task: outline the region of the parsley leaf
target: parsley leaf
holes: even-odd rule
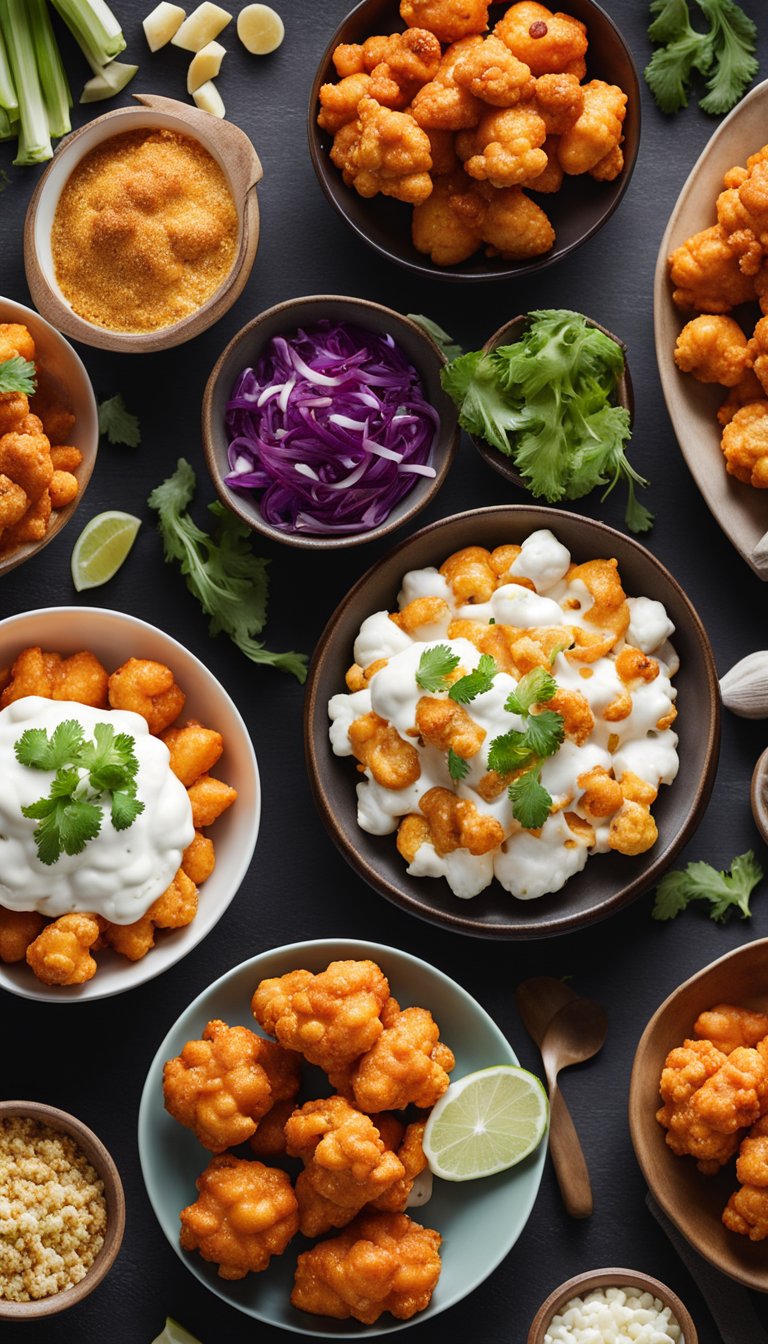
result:
[[[410,320],[423,328],[434,341],[448,361],[458,358],[462,353],[462,347],[453,341],[451,336],[433,320],[421,314],[410,313],[406,315]]]
[[[759,69],[755,56],[757,31],[754,23],[739,5],[730,0],[698,0],[698,4],[711,25],[711,39],[715,53],[714,67],[706,79],[707,95],[698,102],[701,110],[711,115],[720,115],[730,110],[739,100]]]
[[[672,114],[687,106],[689,87],[695,70],[704,77],[708,92],[700,101],[700,109],[712,115],[719,115],[728,111],[737,103],[757,71],[755,24],[734,0],[696,0],[708,24],[707,32],[697,31],[692,25],[687,0],[652,0],[650,10],[654,18],[648,30],[651,41],[659,44],[643,74],[662,112]]]
[[[517,418],[499,382],[493,359],[481,351],[461,355],[441,370],[441,384],[460,409],[459,424],[470,433],[480,437],[507,456],[513,455],[509,435],[516,426]]]
[[[738,910],[744,920],[751,915],[749,903],[752,892],[763,877],[763,870],[751,850],[732,860],[730,872],[717,870],[706,862],[698,861],[689,863],[684,870],[671,872],[664,877],[657,888],[652,917],[658,920],[674,919],[692,900],[708,900],[710,917],[717,922],[724,922],[732,910]]]
[[[31,396],[36,390],[37,375],[35,363],[16,355],[0,364],[0,393],[7,393],[20,392]]]
[[[481,654],[477,669],[458,679],[449,689],[448,696],[461,705],[469,703],[479,695],[488,691],[499,669],[493,657],[487,654]]]
[[[548,702],[553,698],[557,691],[557,684],[552,674],[542,667],[535,667],[521,678],[514,692],[510,694],[505,704],[505,710],[520,714],[527,714],[533,704]]]
[[[107,437],[110,443],[133,447],[137,447],[141,442],[141,432],[138,418],[127,410],[121,393],[99,403],[98,410],[99,433]]]
[[[547,819],[552,802],[552,798],[541,783],[541,773],[539,769],[533,768],[512,781],[508,789],[508,795],[512,804],[513,815],[525,829],[537,829],[543,826]]]
[[[449,646],[444,644],[439,644],[424,650],[420,657],[418,668],[415,675],[416,682],[420,689],[430,692],[434,692],[445,689],[448,678],[458,665],[460,661],[460,657],[452,652]]]
[[[469,770],[469,762],[456,753],[452,747],[449,748],[447,760],[448,769],[451,779],[457,782],[465,778]]]
[[[181,457],[174,473],[153,490],[148,499],[150,507],[157,511],[166,562],[179,561],[188,588],[210,618],[209,629],[212,636],[224,632],[251,661],[291,672],[302,684],[307,678],[307,660],[305,655],[293,652],[273,653],[254,637],[262,631],[266,620],[268,592],[267,561],[254,555],[251,548],[251,530],[218,501],[208,507],[217,525],[214,533],[207,533],[197,526],[186,509],[195,492],[196,476],[190,464]]]

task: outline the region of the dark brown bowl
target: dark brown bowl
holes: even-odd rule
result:
[[[103,1183],[107,1219],[103,1245],[90,1269],[78,1284],[47,1297],[27,1302],[14,1302],[0,1299],[0,1320],[21,1321],[50,1316],[82,1302],[102,1281],[114,1262],[122,1242],[125,1224],[125,1203],[122,1183],[113,1159],[100,1139],[79,1118],[50,1105],[33,1101],[0,1101],[0,1118],[21,1117],[35,1120],[72,1138],[81,1150]]]
[[[744,944],[711,963],[679,986],[658,1008],[642,1034],[636,1050],[629,1090],[629,1126],[635,1154],[651,1193],[666,1214],[695,1250],[724,1274],[751,1289],[768,1293],[768,1259],[765,1244],[728,1230],[721,1221],[722,1211],[738,1184],[732,1161],[715,1176],[700,1174],[692,1158],[676,1156],[666,1144],[665,1132],[654,1116],[661,1103],[658,1083],[668,1053],[689,1037],[698,1014],[723,1002],[768,1011],[768,938]]]
[[[606,1289],[614,1287],[628,1287],[638,1290],[642,1293],[649,1292],[671,1310],[681,1328],[684,1344],[698,1344],[698,1334],[689,1312],[676,1294],[663,1283],[647,1274],[621,1268],[607,1268],[601,1270],[581,1273],[564,1282],[550,1294],[538,1311],[529,1331],[528,1344],[544,1344],[547,1329],[555,1315],[575,1296],[582,1297],[596,1289]]]
[[[437,345],[420,325],[383,305],[363,299],[331,295],[317,295],[285,301],[262,312],[233,336],[216,363],[206,384],[202,409],[202,433],[205,458],[215,488],[222,502],[251,528],[276,541],[297,547],[321,550],[347,548],[382,537],[400,527],[426,507],[442,485],[452,463],[459,441],[458,414],[454,404],[441,387],[440,372],[447,360]],[[226,484],[228,437],[225,425],[225,408],[234,384],[242,369],[253,364],[271,337],[315,323],[324,318],[345,322],[392,336],[420,375],[426,399],[441,417],[430,460],[437,474],[432,478],[417,476],[415,485],[378,527],[348,535],[316,535],[285,532],[264,520],[256,494],[236,492]]]
[[[472,936],[526,939],[566,933],[613,914],[654,885],[693,833],[704,812],[714,782],[719,751],[720,701],[715,663],[707,634],[687,596],[666,568],[645,547],[609,526],[568,512],[531,505],[505,505],[467,511],[429,525],[396,546],[355,584],[338,606],[319,639],[310,669],[305,704],[305,751],[310,782],[318,809],[333,841],[359,875],[385,897],[417,917]],[[615,555],[627,593],[662,600],[676,627],[674,642],[682,663],[676,678],[680,714],[676,724],[682,768],[674,785],[661,789],[654,811],[660,836],[651,852],[634,858],[613,853],[596,856],[557,893],[527,902],[517,901],[496,882],[471,901],[457,899],[443,880],[409,877],[392,835],[376,838],[357,827],[354,771],[349,759],[334,756],[329,742],[327,706],[332,695],[345,689],[345,673],[352,661],[352,646],[364,617],[380,609],[394,610],[402,576],[410,569],[440,564],[453,552],[473,544],[493,548],[503,543],[519,542],[538,528],[550,528],[571,551],[576,561]]]
[[[339,43],[359,43],[372,34],[399,32],[405,26],[399,16],[397,0],[362,0],[339,25],[321,58],[310,93],[308,116],[309,148],[313,166],[326,198],[361,239],[389,260],[425,276],[459,282],[521,278],[561,260],[595,234],[615,211],[630,181],[639,148],[641,103],[637,70],[627,44],[610,16],[593,0],[571,0],[567,7],[568,13],[586,24],[588,32],[587,77],[618,84],[628,97],[623,148],[625,163],[620,175],[613,183],[599,183],[587,175],[567,178],[559,192],[539,199],[556,231],[556,243],[549,253],[526,261],[512,262],[479,254],[454,267],[440,267],[414,248],[411,238],[411,206],[380,195],[366,200],[345,184],[329,157],[333,138],[316,124],[320,85],[337,79],[331,56]],[[492,4],[490,26],[496,23],[508,5]]]
[[[481,437],[469,434],[471,441],[485,462],[513,485],[526,490],[526,484],[511,460]],[[621,339],[593,319],[586,317],[586,322],[614,341],[622,350],[625,360],[623,373],[617,384],[615,394],[617,403],[629,411],[630,423],[634,415],[634,395],[627,360],[627,347]],[[530,320],[530,314],[521,314],[512,319],[497,330],[483,345],[483,351],[487,353],[499,346],[511,344],[520,339]]]

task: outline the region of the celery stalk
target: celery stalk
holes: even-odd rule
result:
[[[113,97],[126,86],[138,71],[139,66],[113,61],[97,70],[92,79],[85,84],[79,100],[81,104],[100,101]]]
[[[23,165],[42,162],[52,157],[52,148],[48,124],[48,118],[38,74],[31,28],[25,0],[0,0],[0,25],[7,49],[11,72],[18,99],[20,127],[18,149],[14,164]]]
[[[126,43],[118,21],[104,0],[53,0],[54,6],[74,36],[95,74],[125,49]]]
[[[71,130],[69,110],[72,104],[72,98],[51,24],[46,0],[27,0],[28,9],[39,78],[47,113],[49,130],[52,137],[61,137]]]
[[[12,122],[9,117],[8,113],[4,108],[0,107],[0,141],[7,141],[18,137],[18,122]]]
[[[10,68],[6,46],[0,28],[0,108],[6,113],[6,118],[10,124],[18,120],[18,102]]]

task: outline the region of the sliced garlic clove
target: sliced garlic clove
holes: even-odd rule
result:
[[[209,80],[194,91],[193,96],[194,101],[198,108],[220,118],[225,118],[225,107],[220,94],[213,81]]]
[[[267,55],[275,51],[282,43],[285,33],[283,21],[278,13],[268,5],[260,3],[246,5],[237,18],[237,31],[239,39],[250,53],[258,55]]]
[[[231,20],[232,14],[208,0],[204,0],[183,22],[171,40],[171,44],[188,51],[197,52],[218,36]]]
[[[166,0],[162,0],[143,21],[143,27],[150,51],[155,52],[170,42],[186,18],[185,10],[181,7]]]
[[[752,652],[735,664],[720,680],[720,687],[723,704],[733,713],[741,717],[752,719],[768,717],[768,650]]]
[[[218,75],[227,50],[219,43],[213,40],[195,54],[189,66],[187,80],[187,92],[192,94],[204,84]]]

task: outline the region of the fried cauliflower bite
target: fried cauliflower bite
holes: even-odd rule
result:
[[[266,1269],[272,1256],[282,1254],[298,1229],[298,1205],[287,1173],[260,1163],[224,1154],[213,1158],[196,1182],[199,1198],[180,1212],[181,1227],[180,1244],[184,1250],[198,1250],[203,1259],[218,1265],[219,1276],[226,1280],[240,1280],[250,1272],[258,1273]]]
[[[200,776],[209,772],[219,759],[224,749],[223,736],[219,733],[205,727],[195,721],[191,721],[182,727],[168,729],[161,736],[170,753],[170,768],[186,788],[190,787]]]
[[[768,489],[768,400],[759,400],[745,405],[736,410],[729,422],[724,427],[721,443],[726,462],[726,470],[737,479],[758,489]]]
[[[741,1184],[756,1187],[768,1187],[768,1114],[765,1114],[754,1124],[745,1138],[741,1142],[736,1167],[736,1175]]]
[[[423,741],[446,752],[451,748],[466,760],[477,754],[486,736],[485,730],[473,720],[464,707],[451,700],[428,696],[424,696],[417,702],[416,715],[416,726]]]
[[[682,1045],[673,1049],[667,1056],[660,1080],[660,1093],[665,1104],[679,1107],[687,1103],[695,1092],[726,1063],[727,1056],[709,1040],[686,1039]]]
[[[764,391],[753,371],[749,370],[738,384],[729,390],[728,397],[718,410],[717,415],[718,422],[723,426],[729,423],[741,407],[749,403],[761,400],[764,396]]]
[[[90,914],[70,913],[47,924],[26,949],[26,960],[37,978],[45,984],[65,986],[81,984],[91,979],[98,967],[90,952],[101,934],[101,921],[95,916]]]
[[[170,885],[152,904],[144,915],[130,924],[120,925],[104,921],[103,932],[103,941],[117,952],[133,961],[140,960],[154,945],[156,928],[183,928],[194,920],[198,906],[198,892],[194,881],[180,868]]]
[[[714,1076],[728,1058],[709,1041],[688,1039],[667,1056],[660,1080],[660,1092],[664,1105],[656,1112],[656,1118],[666,1130],[666,1143],[676,1155],[692,1155],[703,1174],[714,1174],[735,1154],[739,1141],[737,1133],[725,1134],[716,1130],[693,1110],[692,1099],[708,1079]]]
[[[371,1048],[382,1032],[381,1012],[389,997],[389,982],[373,961],[334,961],[319,975],[300,969],[283,976],[261,981],[252,998],[252,1012],[262,1028],[288,1049],[296,1051],[328,1072],[345,1066]]]
[[[480,231],[471,223],[467,222],[453,207],[454,199],[465,190],[468,184],[463,171],[443,177],[433,177],[433,191],[426,201],[414,208],[412,218],[412,242],[417,251],[429,256],[436,266],[452,266],[466,260],[477,251],[481,243]]]
[[[79,449],[74,445],[62,445],[51,447],[51,456],[55,472],[60,471],[72,474],[82,464],[83,456]]]
[[[547,157],[547,165],[540,175],[526,183],[528,190],[543,194],[553,194],[559,191],[563,183],[564,175],[557,156],[557,137],[548,135],[542,148]]]
[[[570,603],[574,609],[584,610],[584,619],[587,625],[595,628],[595,632],[578,627],[571,627],[575,646],[567,651],[566,656],[570,662],[590,662],[607,654],[626,633],[629,626],[630,612],[620,578],[616,558],[592,560],[569,568],[567,578],[569,585],[584,585],[592,602],[584,608],[582,599],[576,594],[562,603],[567,611]]]
[[[586,70],[587,31],[585,25],[567,14],[552,12],[543,5],[525,0],[509,7],[493,31],[517,57],[528,65],[535,76],[553,72],[574,74],[579,80],[583,78]]]
[[[745,275],[755,276],[763,264],[764,248],[759,225],[742,204],[739,191],[733,186],[721,192],[716,201],[716,210],[717,222],[723,229],[731,249],[738,257],[740,268]]]
[[[156,661],[131,657],[109,677],[108,695],[111,708],[130,710],[141,715],[146,720],[151,734],[160,735],[176,720],[183,709],[186,697],[183,691],[176,685],[173,673],[170,668]]]
[[[763,317],[759,320],[754,329],[752,337],[748,344],[748,352],[750,365],[761,386],[760,397],[768,393],[768,318]]]
[[[174,1119],[194,1132],[200,1143],[211,1152],[220,1153],[243,1142],[255,1133],[258,1123],[277,1100],[293,1100],[299,1087],[299,1059],[275,1044],[265,1040],[243,1026],[230,1027],[221,1020],[211,1020],[204,1028],[201,1039],[187,1042],[179,1055],[165,1063],[163,1074],[164,1107]]]
[[[62,404],[59,392],[48,386],[41,380],[38,384],[38,388],[32,399],[32,408],[41,421],[44,433],[50,441],[52,452],[55,447],[69,444],[76,419],[70,408]],[[76,448],[68,447],[69,452],[79,452]],[[83,456],[79,453],[79,462]]]
[[[79,487],[77,479],[71,472],[54,469],[49,488],[51,507],[57,510],[63,508],[77,497]]]
[[[454,1054],[440,1039],[439,1028],[428,1009],[412,1007],[401,1010],[396,1000],[391,998],[383,1015],[384,1030],[372,1048],[355,1063],[349,1076],[349,1083],[356,1105],[365,1113],[404,1110],[410,1103],[422,1109],[430,1109],[449,1086],[449,1074],[455,1064]]]
[[[204,773],[187,790],[192,809],[192,821],[196,829],[212,825],[224,811],[230,807],[237,799],[237,790],[222,781]]]
[[[35,502],[31,504],[21,519],[15,524],[5,530],[0,541],[0,548],[6,553],[21,545],[38,541],[44,538],[48,529],[52,509],[50,493],[46,489]]]
[[[34,339],[26,326],[16,323],[0,323],[0,362],[4,362],[16,356],[34,363],[36,353]]]
[[[658,837],[658,829],[648,807],[640,803],[626,799],[613,817],[609,828],[608,841],[609,848],[623,854],[632,856],[647,852],[655,843]]]
[[[522,260],[544,254],[552,248],[555,240],[555,232],[546,213],[518,187],[499,190],[489,187],[480,223],[481,235],[488,256],[498,255],[506,260]]]
[[[563,73],[551,73],[539,76],[535,81],[534,94],[536,110],[545,122],[547,136],[559,137],[572,128],[583,113],[585,100],[584,91],[575,75]]]
[[[592,80],[581,87],[584,101],[581,113],[576,121],[560,135],[558,147],[559,161],[566,175],[578,175],[592,170],[620,145],[626,111],[627,97],[622,89],[599,80]]]
[[[738,256],[732,249],[721,226],[716,225],[695,234],[670,254],[669,261],[670,280],[673,286],[673,301],[680,308],[715,314],[727,313],[733,308],[754,298],[755,286],[751,277],[744,275],[740,269]]]
[[[471,546],[451,554],[439,568],[439,573],[447,582],[451,588],[456,602],[463,605],[488,602],[496,588],[496,575],[490,563],[490,552],[481,547]]]
[[[754,1242],[768,1239],[768,1188],[745,1185],[731,1195],[722,1216],[722,1223],[731,1231],[747,1236]]]
[[[320,110],[317,117],[317,123],[321,128],[334,135],[343,127],[355,120],[359,103],[367,95],[370,85],[370,75],[362,72],[346,76],[337,83],[327,83],[321,86],[319,93]]]
[[[456,83],[484,102],[501,108],[510,107],[533,96],[535,84],[529,67],[519,60],[499,38],[490,35],[464,52],[454,66],[454,78]]]
[[[468,148],[471,152],[464,160],[465,171],[474,179],[488,182],[496,188],[512,187],[536,178],[547,167],[547,157],[542,148],[547,134],[545,122],[532,104],[520,104],[514,107],[498,109],[486,113],[473,133],[457,149],[463,159]]]
[[[747,1047],[736,1047],[715,1073],[711,1075],[691,1097],[690,1105],[696,1116],[721,1134],[733,1134],[738,1130],[752,1125],[760,1116],[768,1101],[768,1066],[757,1050]]]
[[[372,711],[352,721],[348,730],[348,737],[354,755],[364,768],[369,770],[374,780],[385,788],[402,789],[415,782],[420,776],[419,756],[415,747],[403,739],[395,728],[379,715]]]
[[[411,108],[414,119],[425,130],[460,131],[477,126],[487,105],[462,84],[457,82],[455,72],[458,64],[482,46],[482,37],[469,35],[455,42],[445,51],[434,79],[423,86],[413,98]]]
[[[36,938],[45,924],[45,919],[40,913],[33,911],[22,911],[10,910],[0,906],[0,961],[9,964],[25,960],[28,947]]]
[[[0,436],[18,429],[19,425],[29,412],[29,403],[26,394],[19,392],[0,393]]]
[[[386,1148],[370,1117],[362,1114],[339,1095],[308,1102],[290,1116],[284,1127],[287,1155],[303,1160],[304,1170],[296,1180],[296,1195],[299,1207],[299,1227],[303,1235],[314,1237],[347,1224],[363,1206],[384,1193],[406,1174],[404,1166],[391,1149]]]
[[[249,1145],[255,1156],[261,1160],[267,1161],[285,1155],[285,1142],[284,1125],[295,1109],[295,1101],[292,1099],[275,1103],[257,1125],[256,1131],[249,1141]]]
[[[345,183],[367,199],[379,193],[415,205],[427,199],[432,189],[430,173],[432,163],[428,137],[409,113],[398,112],[382,106],[370,97],[364,97],[358,107],[358,113],[350,139],[335,138],[330,158],[342,169]]]
[[[29,500],[22,488],[7,476],[0,472],[0,530],[10,527],[17,523],[23,518],[29,507]]]
[[[386,1146],[394,1151],[404,1167],[404,1175],[391,1186],[388,1190],[371,1202],[371,1209],[393,1213],[405,1211],[415,1180],[427,1168],[427,1159],[422,1146],[426,1121],[417,1121],[410,1124],[404,1129],[394,1117],[385,1115],[372,1117]]]
[[[751,366],[752,358],[750,347],[746,336],[736,321],[725,315],[702,314],[688,322],[678,336],[673,356],[678,368],[704,383],[717,383],[727,387],[734,387],[739,383]]]
[[[756,1012],[731,1004],[724,1003],[717,1005],[711,1009],[700,1014],[694,1025],[694,1036],[709,1041],[727,1056],[738,1047],[754,1047],[768,1035],[768,1016],[760,1012]]]
[[[438,39],[424,28],[412,28],[403,33],[392,34],[382,52],[381,60],[372,70],[368,94],[383,106],[403,110],[423,85],[433,79],[440,64],[442,52]]]
[[[579,805],[592,817],[597,818],[609,817],[617,812],[624,802],[624,796],[620,784],[602,767],[598,766],[578,776],[577,781],[579,788],[583,790]]]
[[[504,829],[495,817],[480,812],[473,801],[459,797],[451,790],[436,786],[426,792],[419,801],[419,807],[428,823],[430,840],[438,854],[444,855],[459,849],[466,849],[471,854],[477,856],[493,851],[504,841]]]
[[[337,1237],[322,1242],[299,1255],[291,1300],[292,1306],[309,1313],[341,1319],[355,1319],[370,1326],[386,1311],[399,1320],[407,1320],[428,1306],[440,1275],[440,1233],[422,1227],[402,1213],[380,1213],[361,1215]]]
[[[390,38],[386,35],[374,35],[365,40],[362,44],[339,44],[334,51],[332,58],[337,73],[340,79],[358,73],[369,73],[384,60],[384,53]]]
[[[193,839],[183,853],[181,867],[186,876],[198,886],[207,880],[215,869],[215,849],[212,841],[197,829]]]
[[[31,503],[37,502],[50,485],[53,473],[49,441],[42,432],[25,432],[20,429],[4,433],[0,439],[0,472],[8,477],[23,489]],[[26,419],[19,423],[25,426]]]
[[[489,0],[400,0],[400,15],[409,28],[422,27],[433,33],[442,43],[451,44],[469,35],[484,33],[488,24]]]
[[[74,701],[98,708],[106,708],[108,673],[90,651],[82,651],[63,660],[58,653],[42,651],[39,647],[31,647],[22,651],[14,662],[9,681],[0,698],[0,709],[26,695],[36,695],[49,699]]]

